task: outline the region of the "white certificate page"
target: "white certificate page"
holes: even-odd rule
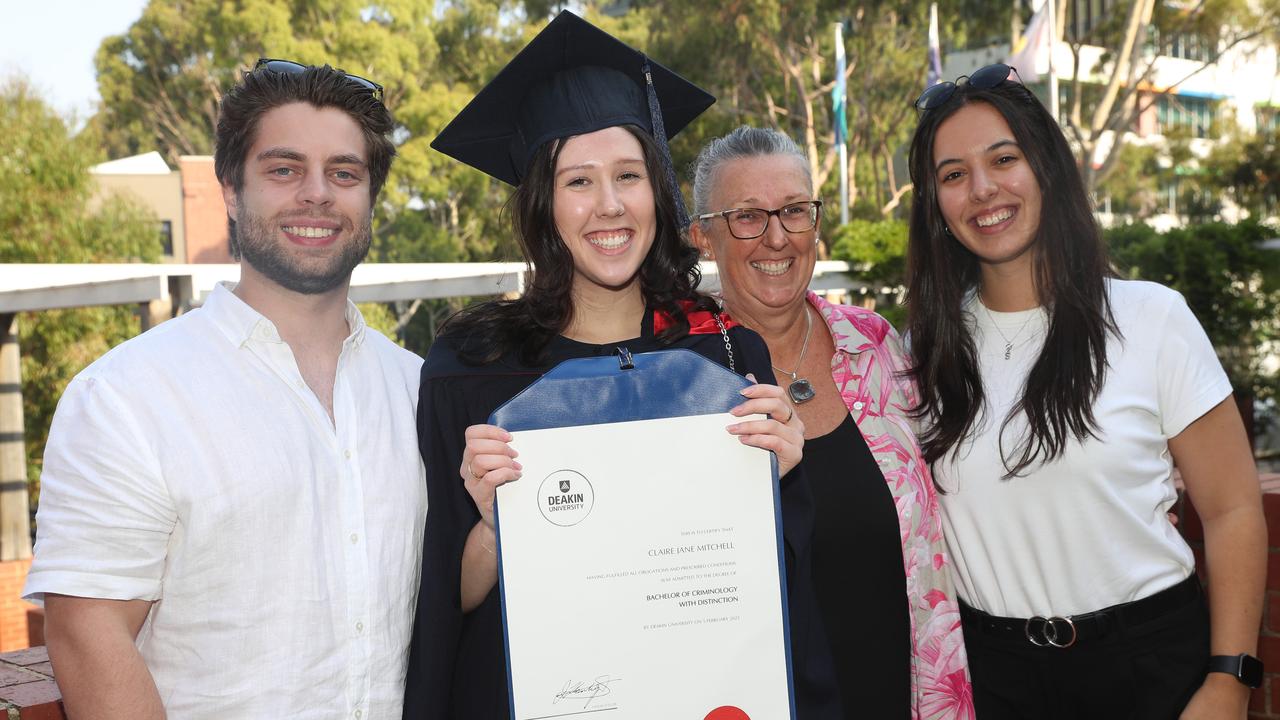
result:
[[[499,556],[514,720],[584,717],[689,720],[777,720],[793,717],[784,605],[782,556],[769,452],[741,444],[725,427],[741,420],[725,413],[699,416],[515,432],[512,443],[524,468],[522,478],[498,489]]]

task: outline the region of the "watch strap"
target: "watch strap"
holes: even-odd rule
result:
[[[1263,665],[1259,659],[1244,653],[1235,656],[1219,655],[1209,657],[1208,672],[1221,672],[1231,675],[1243,684],[1251,688],[1258,688],[1262,683]]]

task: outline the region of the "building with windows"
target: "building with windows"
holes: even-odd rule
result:
[[[91,211],[113,193],[123,195],[149,209],[156,215],[162,240],[164,261],[176,263],[231,263],[225,207],[210,156],[182,156],[177,170],[172,170],[157,151],[144,154],[102,163],[89,169],[96,186],[90,201]]]
[[[1147,222],[1160,229],[1210,217],[1234,223],[1245,214],[1224,197],[1207,197],[1199,181],[1202,169],[1199,162],[1233,130],[1247,135],[1280,131],[1280,62],[1275,44],[1264,34],[1228,47],[1228,33],[1184,32],[1163,37],[1155,21],[1134,53],[1139,73],[1150,65],[1151,73],[1136,83],[1136,114],[1120,138],[1105,132],[1091,160],[1097,169],[1117,141],[1155,149],[1160,170],[1154,195],[1139,208],[1130,201],[1113,202],[1103,183],[1096,198],[1103,223],[1127,221],[1140,211]],[[1051,73],[1058,78],[1059,116],[1065,128],[1069,114],[1074,63],[1070,42],[1084,42],[1079,51],[1081,94],[1087,122],[1091,103],[1104,94],[1114,49],[1086,43],[1123,23],[1131,3],[1114,0],[1065,0],[1068,4],[1062,40],[1054,45]],[[948,53],[943,71],[946,78],[957,77],[989,63],[1009,61],[1012,43],[999,43]],[[1046,42],[1029,62],[1024,55],[1015,65],[1031,63],[1033,67],[1018,67],[1023,78],[1037,78],[1027,84],[1045,101],[1049,96],[1050,56]],[[1181,2],[1157,0],[1154,14],[1187,12]],[[1268,203],[1269,216],[1280,210],[1280,197]],[[1175,144],[1190,150],[1190,158],[1170,151]]]

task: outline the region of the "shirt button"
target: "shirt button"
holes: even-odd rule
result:
[[[297,381],[296,379],[296,384],[297,388],[301,389],[305,388],[306,385],[304,380],[300,379],[298,379]]]
[[[344,450],[344,457],[349,460],[352,456],[352,454],[350,450],[346,450],[345,452]]]
[[[862,401],[856,401],[853,405],[853,410],[858,411],[862,410],[865,406]]]
[[[354,712],[354,717],[358,720],[362,717],[362,710],[358,709],[357,708]]]
[[[363,630],[363,623],[358,621],[355,625],[355,627],[358,632],[362,632]]]
[[[358,534],[354,533],[353,532],[350,536],[350,542],[355,545],[358,541]]]

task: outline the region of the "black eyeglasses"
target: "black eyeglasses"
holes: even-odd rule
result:
[[[272,72],[286,74],[300,74],[315,66],[305,65],[294,61],[281,59],[259,58],[254,67],[255,71],[261,68],[265,68]],[[357,85],[370,91],[374,98],[380,102],[383,102],[383,86],[365,78],[348,73],[340,69],[334,71],[340,73]]]
[[[1011,73],[1016,77],[1019,85],[1024,85],[1015,67],[1000,63],[983,66],[968,76],[961,76],[954,82],[946,81],[927,88],[915,102],[916,109],[922,112],[938,107],[946,103],[961,85],[967,85],[982,90],[994,88],[1009,78]]]
[[[777,216],[784,230],[791,233],[802,233],[813,229],[818,223],[822,202],[818,200],[791,203],[780,208],[772,210],[756,208],[738,208],[699,215],[694,219],[702,221],[720,217],[725,220],[731,235],[737,239],[748,240],[760,237],[765,233],[771,218]]]

